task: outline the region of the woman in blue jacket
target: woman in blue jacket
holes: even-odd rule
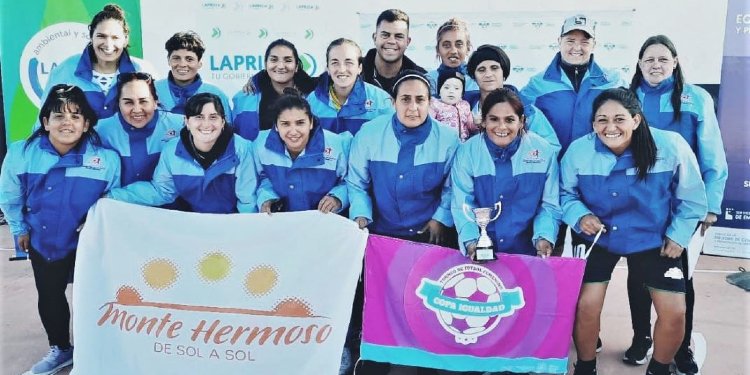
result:
[[[170,71],[167,78],[159,80],[155,82],[157,93],[161,100],[161,106],[171,113],[184,114],[184,107],[187,100],[195,94],[205,92],[213,93],[221,98],[228,118],[232,119],[230,103],[225,93],[217,86],[204,80],[198,72],[203,64],[202,60],[205,50],[204,43],[198,34],[192,31],[177,32],[166,41],[165,46]]]
[[[390,95],[383,90],[373,85],[364,82],[360,76],[362,69],[362,55],[360,47],[353,41],[345,38],[339,38],[330,43],[326,52],[327,67],[325,72],[318,79],[318,83],[314,91],[307,97],[313,112],[324,129],[337,133],[347,133],[351,136],[355,135],[364,123],[384,114],[391,114],[393,110]]]
[[[435,49],[437,57],[441,62],[437,69],[427,72],[426,75],[430,83],[432,97],[439,97],[439,93],[438,78],[443,71],[456,70],[462,73],[466,77],[464,87],[464,99],[475,98],[479,96],[479,88],[476,81],[469,76],[466,60],[472,49],[469,32],[467,24],[464,20],[457,18],[450,18],[437,29],[436,36],[436,44]]]
[[[508,55],[499,47],[492,45],[481,45],[470,57],[467,66],[469,76],[477,82],[479,88],[477,94],[468,96],[467,100],[471,106],[475,123],[480,123],[483,117],[481,111],[485,98],[493,91],[502,88],[506,88],[518,94],[517,88],[511,85],[506,85],[505,81],[510,74],[511,64]],[[524,103],[524,113],[527,130],[532,131],[546,140],[555,147],[559,149],[560,145],[554,130],[544,114],[532,104]],[[519,95],[523,100],[523,96]]]
[[[80,229],[91,206],[106,192],[120,184],[120,162],[116,153],[101,146],[94,130],[97,120],[96,114],[89,104],[83,91],[75,86],[60,84],[52,87],[40,110],[39,119],[42,126],[32,134],[28,140],[14,143],[9,149],[0,173],[0,207],[5,214],[12,234],[16,238],[18,247],[29,254],[38,293],[38,311],[49,341],[50,349],[47,355],[30,369],[29,374],[46,374],[55,372],[72,363],[73,353],[69,335],[70,313],[65,291],[74,267]]]
[[[256,158],[261,167],[258,192],[258,204],[261,212],[318,210],[324,213],[340,211],[348,206],[348,197],[344,180],[347,168],[347,157],[350,138],[325,130],[313,117],[310,106],[306,100],[293,90],[287,89],[284,95],[274,104],[274,112],[278,114],[274,129],[262,131],[256,141]]]
[[[265,52],[264,59],[265,69],[252,77],[247,86],[233,97],[233,116],[232,125],[236,133],[248,140],[255,140],[260,130],[267,130],[272,128],[276,119],[271,108],[273,104],[283,93],[284,88],[292,87],[306,95],[313,91],[317,81],[305,72],[296,47],[290,42],[284,39],[279,39],[270,43]],[[245,92],[246,89],[252,92]]]
[[[450,200],[451,194],[449,172],[459,143],[456,131],[429,118],[429,83],[423,74],[408,70],[399,75],[394,85],[394,102],[396,113],[391,116],[382,116],[365,124],[352,141],[347,182],[351,203],[350,216],[361,228],[368,227],[373,233],[428,243],[449,244],[448,227],[454,226],[450,211]]]
[[[86,46],[83,53],[74,55],[66,59],[51,71],[44,95],[42,97],[46,96],[52,86],[62,83],[78,86],[83,90],[91,106],[100,120],[114,115],[117,110],[117,106],[114,87],[118,73],[141,71],[147,66],[142,62],[130,57],[127,50],[130,30],[122,8],[114,4],[108,4],[94,16],[88,27],[91,42]]]
[[[561,201],[564,221],[574,230],[573,243],[590,247],[599,232],[601,236],[588,257],[578,304],[574,333],[574,339],[578,354],[575,375],[596,374],[596,350],[602,306],[612,271],[621,256],[625,256],[648,288],[658,315],[654,332],[656,346],[647,370],[648,374],[669,374],[669,366],[683,339],[685,319],[685,289],[684,272],[680,258],[699,220],[705,216],[707,208],[705,191],[696,160],[687,143],[677,134],[649,127],[635,93],[623,88],[604,90],[593,102],[592,119],[594,132],[571,143],[561,165]]]
[[[728,176],[728,166],[712,98],[704,89],[685,82],[675,46],[669,38],[663,35],[648,37],[639,51],[639,60],[630,87],[638,96],[651,127],[679,133],[688,143],[697,159],[703,181],[705,185],[708,205],[708,213],[702,221],[701,234],[705,234],[705,230],[715,223],[721,211],[721,205]],[[634,273],[629,271],[628,288],[634,333],[633,346],[625,355],[624,362],[633,363],[645,358],[646,352],[650,346],[650,320],[651,302],[642,282],[633,277]],[[692,279],[686,279],[686,328],[684,340],[675,357],[678,372],[685,374],[695,374],[699,370],[689,346],[692,330],[692,323],[695,293]],[[687,268],[687,257],[683,257],[683,263]]]
[[[349,169],[346,179],[351,205],[349,215],[361,228],[368,227],[372,233],[420,242],[456,247],[450,206],[451,192],[449,175],[454,156],[459,144],[458,134],[455,130],[429,117],[430,88],[428,80],[422,73],[412,70],[404,70],[396,78],[393,88],[395,114],[381,116],[364,124],[353,140],[349,157]],[[387,373],[387,368],[382,368],[376,363],[365,361],[367,370],[373,373]],[[405,370],[403,366],[392,365],[392,371]],[[362,306],[355,301],[355,311]]]
[[[153,78],[147,73],[131,72],[118,75],[117,98],[119,111],[116,115],[100,121],[97,129],[104,145],[117,151],[121,158],[122,175],[121,180],[122,185],[126,186],[137,181],[150,181],[152,177],[162,150],[169,140],[177,138],[184,124],[184,116],[158,110],[159,102],[156,92]]]
[[[483,102],[482,115],[482,126],[484,131],[460,147],[451,171],[452,191],[452,214],[459,236],[459,245],[464,253],[473,258],[479,233],[479,226],[465,217],[463,206],[492,208],[497,202],[501,202],[501,215],[488,226],[488,232],[497,252],[549,256],[556,238],[560,219],[558,169],[556,149],[538,135],[525,131],[524,105],[516,94],[507,89],[499,89],[490,93]]]
[[[257,212],[256,192],[257,186],[257,175],[252,143],[233,134],[230,128],[226,125],[224,109],[220,98],[212,93],[199,93],[190,98],[185,107],[185,127],[179,132],[179,137],[171,140],[165,145],[151,181],[140,181],[110,192],[111,198],[132,203],[154,206],[159,206],[174,202],[179,196],[186,202],[192,212],[215,213]]]

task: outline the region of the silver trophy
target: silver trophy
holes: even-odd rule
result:
[[[497,201],[493,207],[487,208],[471,208],[465,202],[463,206],[464,215],[471,221],[476,223],[480,229],[480,235],[477,242],[474,256],[471,260],[481,262],[496,260],[495,252],[494,250],[492,241],[489,236],[486,229],[489,223],[497,219],[501,212],[501,202]],[[474,214],[474,218],[470,217],[469,210],[471,210]],[[496,209],[496,214],[492,218],[492,211]]]

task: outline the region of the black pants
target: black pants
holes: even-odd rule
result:
[[[642,280],[637,277],[631,276],[638,273],[628,271],[627,285],[632,325],[634,336],[639,337],[651,336],[651,309],[652,301],[649,292],[645,287]],[[685,334],[682,345],[685,347],[689,346],[693,325],[693,316],[695,300],[695,293],[692,279],[685,279],[686,288],[685,301],[686,301]],[[688,275],[687,254],[684,250],[681,258],[685,277]],[[630,269],[630,262],[628,266]]]
[[[70,311],[65,291],[72,274],[75,262],[75,251],[60,260],[49,262],[33,249],[30,253],[30,258],[35,280],[35,284],[38,294],[38,312],[47,335],[50,346],[55,345],[64,349],[70,347]]]

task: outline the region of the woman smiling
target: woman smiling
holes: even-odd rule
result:
[[[234,135],[226,125],[225,114],[221,99],[214,94],[200,93],[190,98],[185,107],[185,126],[180,132],[178,137],[168,142],[162,152],[152,180],[136,182],[120,189],[113,190],[110,194],[112,198],[132,203],[159,206],[174,202],[180,196],[189,206],[189,210],[194,212],[213,213],[257,212],[256,198],[257,176],[252,143]]]

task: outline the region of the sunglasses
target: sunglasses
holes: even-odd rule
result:
[[[145,81],[150,84],[153,80],[153,77],[149,73],[143,72],[126,72],[124,73],[120,73],[117,77],[118,83],[124,83],[136,80],[140,80]]]
[[[51,90],[50,91],[55,93],[57,95],[61,95],[66,94],[72,91],[76,86],[72,85],[63,84],[60,84],[53,86]]]

